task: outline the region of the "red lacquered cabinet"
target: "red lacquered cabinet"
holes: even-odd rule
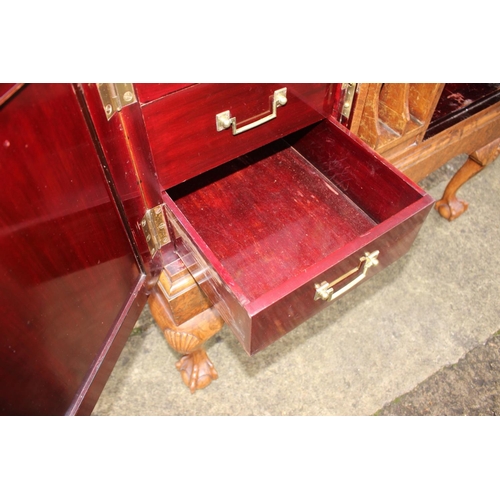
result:
[[[2,177],[0,212],[1,315],[0,320],[0,414],[54,415],[90,413],[133,326],[149,297],[151,310],[171,346],[184,355],[177,367],[191,391],[204,387],[218,376],[203,348],[203,342],[226,321],[249,355],[262,349],[401,256],[410,247],[434,200],[338,123],[343,96],[339,84],[142,84],[0,85],[0,141]]]
[[[12,415],[89,413],[112,366],[111,358],[116,358],[146,300],[144,289],[145,276],[125,228],[125,222],[104,174],[102,163],[91,136],[74,87],[70,85],[25,85],[4,100],[0,113],[1,165],[2,173],[0,212],[0,308],[0,413]]]

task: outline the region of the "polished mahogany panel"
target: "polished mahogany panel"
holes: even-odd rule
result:
[[[421,198],[422,193],[413,182],[401,175],[399,171],[378,155],[347,129],[325,120],[318,124],[304,129],[287,137],[287,142],[293,146],[298,152],[306,156],[311,163],[335,183],[335,185],[363,210],[368,213],[375,221],[380,222],[398,213],[405,207]]]
[[[199,282],[250,354],[259,351],[326,306],[327,302],[314,299],[315,283],[330,282],[357,266],[365,252],[380,251],[379,266],[370,269],[370,276],[383,269],[408,250],[432,204],[432,198],[338,125],[325,121],[302,133],[264,147],[170,190],[165,198],[178,237],[177,248],[188,266],[204,269],[205,278]],[[366,194],[367,202],[357,200],[361,189]],[[323,152],[315,151],[319,145]]]
[[[161,191],[154,165],[143,121],[140,105],[136,103],[125,107],[111,118],[107,120],[96,84],[81,84],[76,87],[82,102],[82,109],[89,109],[85,115],[98,153],[110,187],[116,191],[117,203],[127,220],[127,229],[130,233],[130,237],[136,246],[145,270],[150,277],[157,275],[162,266],[161,257],[159,253],[152,259],[141,225],[146,210],[162,203]]]
[[[60,415],[70,412],[76,413],[86,397],[86,389],[93,386],[92,401],[85,404],[89,413],[104,383],[96,384],[100,363],[110,365],[114,360],[103,358],[110,351],[109,340],[117,337],[122,346],[128,332],[120,331],[120,322],[130,322],[140,313],[140,288],[144,277],[140,271],[118,211],[105,178],[74,89],[70,84],[24,86],[0,108],[0,166],[2,175],[0,213],[0,413],[12,415]],[[128,309],[133,305],[132,315],[128,317]]]
[[[330,115],[337,97],[336,84],[199,84],[167,96],[142,107],[144,119],[161,185],[166,189],[290,133]],[[277,108],[277,118],[237,135],[233,135],[231,129],[216,131],[216,115],[226,111],[236,118],[238,127],[245,126],[269,115],[274,91],[287,87],[287,104]]]
[[[20,83],[0,83],[0,105],[1,105],[14,95],[14,94],[24,86],[24,84]]]
[[[217,180],[211,172],[170,190],[169,194],[239,287],[245,295],[237,298],[242,301],[253,301],[301,273],[310,266],[374,227],[376,223],[355,205],[309,163],[284,142],[271,144],[231,162],[217,169]]]
[[[134,86],[137,98],[141,104],[144,104],[160,98],[188,87],[194,85],[193,83],[135,83]]]

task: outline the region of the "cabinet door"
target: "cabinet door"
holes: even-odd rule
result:
[[[0,383],[0,415],[53,415],[90,413],[129,333],[146,300],[143,290],[144,276],[101,164],[74,87],[66,84],[33,84],[24,86],[2,104],[0,111]]]

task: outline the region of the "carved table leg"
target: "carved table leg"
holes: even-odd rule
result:
[[[462,185],[495,159],[500,154],[500,139],[497,139],[469,156],[469,157],[462,167],[457,171],[448,184],[441,200],[437,201],[435,207],[442,216],[450,221],[455,219],[468,209],[468,203],[456,197],[456,192]]]
[[[152,292],[148,302],[153,317],[162,330],[167,341],[173,349],[184,355],[176,365],[181,374],[183,380],[193,394],[195,390],[204,388],[219,376],[202,345],[223,327],[223,321],[219,314],[208,300],[180,260],[176,260],[164,267],[158,283]]]

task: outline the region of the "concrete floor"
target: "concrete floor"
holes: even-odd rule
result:
[[[500,158],[461,188],[458,195],[469,202],[469,210],[457,220],[449,223],[432,210],[409,253],[391,266],[337,301],[332,306],[253,357],[248,356],[227,327],[207,343],[208,353],[219,374],[219,379],[203,390],[191,395],[174,366],[179,357],[168,345],[145,308],[94,410],[93,415],[320,415],[426,414],[422,407],[430,403],[424,391],[433,380],[475,349],[488,349],[498,356],[498,347],[491,340],[500,327]],[[437,200],[451,177],[466,157],[458,157],[420,183]],[[490,401],[497,405],[500,389],[497,377]],[[440,389],[448,402],[454,397],[449,385],[443,384]],[[432,414],[447,414],[446,406],[436,407]],[[463,382],[455,377],[454,383],[470,384],[465,368]],[[492,414],[486,408],[476,414]],[[434,402],[440,399],[439,393],[434,393]],[[490,360],[485,366],[496,367]],[[412,400],[416,405],[411,413]],[[401,407],[406,400],[406,411]]]
[[[375,415],[389,416],[500,416],[500,332],[496,332],[484,345],[479,345],[466,354],[461,360],[454,364],[444,367],[409,392],[396,399],[379,410]]]

